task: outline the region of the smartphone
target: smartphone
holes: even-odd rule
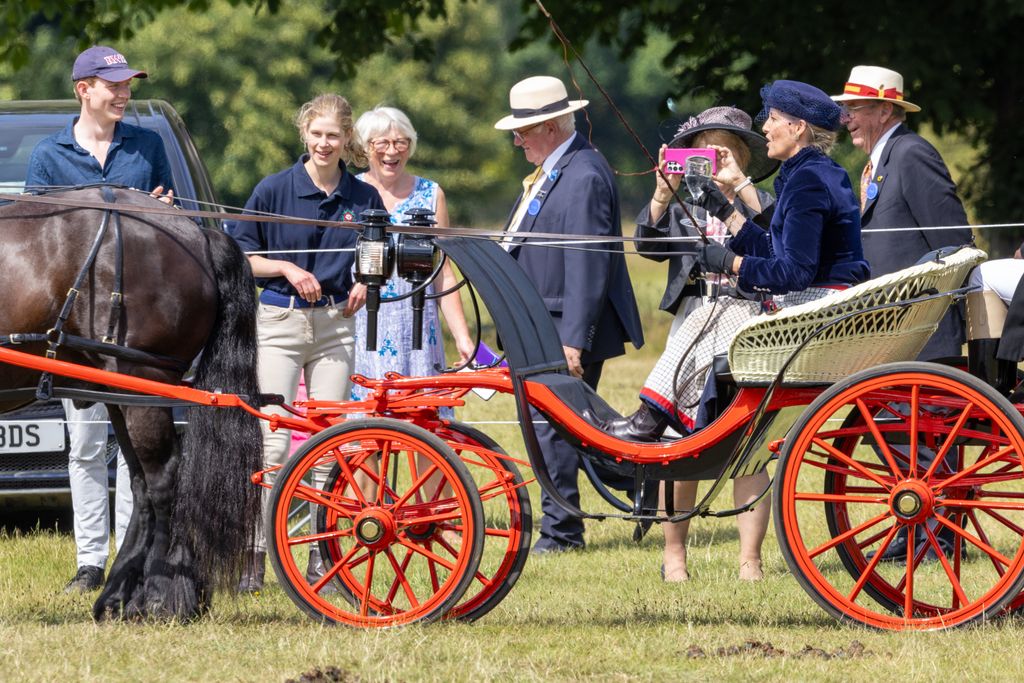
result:
[[[717,155],[715,150],[710,148],[667,148],[665,151],[665,173],[683,175],[685,172],[686,160],[691,157],[698,156],[710,159],[712,171],[713,175],[717,173]]]

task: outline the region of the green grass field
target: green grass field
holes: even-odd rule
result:
[[[771,530],[764,549],[766,580],[756,584],[736,580],[738,543],[734,521],[702,519],[692,525],[689,555],[691,582],[667,585],[659,579],[660,533],[656,528],[638,547],[630,541],[632,525],[618,521],[588,522],[586,552],[529,560],[517,586],[495,610],[476,624],[445,623],[372,631],[325,627],[310,621],[289,601],[274,579],[259,597],[217,596],[212,613],[195,624],[94,624],[89,614],[93,596],[66,596],[60,591],[74,567],[74,543],[70,535],[45,530],[0,536],[0,681],[280,681],[291,680],[390,681],[586,680],[599,681],[729,681],[1019,680],[1024,670],[1018,651],[1024,623],[1015,617],[973,628],[934,633],[885,633],[839,624],[811,601],[788,571]],[[648,347],[607,364],[601,392],[620,411],[632,410],[637,391],[664,340],[670,317],[655,311],[664,275],[663,267],[633,258],[630,262],[648,333]],[[510,399],[498,396],[487,403],[475,398],[459,413],[461,419],[477,424],[513,454],[523,455],[520,439]],[[584,494],[584,506],[598,511],[603,505],[591,491]],[[539,495],[534,485],[530,494],[539,519]]]

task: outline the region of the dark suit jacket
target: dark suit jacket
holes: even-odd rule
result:
[[[581,363],[593,363],[624,354],[624,343],[630,340],[637,349],[643,345],[643,334],[635,299],[620,242],[587,244],[584,249],[522,245],[530,232],[606,235],[618,238],[622,235],[619,200],[613,174],[603,156],[578,135],[547,176],[520,224],[510,252],[537,287],[556,325],[563,345],[583,349]]]
[[[866,231],[883,228],[967,225],[967,217],[945,163],[931,144],[901,124],[896,129],[884,147],[878,167],[874,169],[872,180],[878,187],[877,196],[867,200],[862,216],[862,229]],[[864,253],[874,276],[887,274],[914,264],[926,253],[944,246],[957,246],[972,243],[972,233],[968,227],[955,230],[933,231],[908,231],[862,234]],[[965,336],[963,318],[955,307],[944,319],[920,356],[925,359],[960,355]]]

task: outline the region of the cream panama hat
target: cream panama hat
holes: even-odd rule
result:
[[[511,89],[509,95],[511,114],[498,121],[494,126],[498,130],[511,130],[536,124],[581,109],[590,103],[587,99],[570,101],[564,84],[560,79],[548,76],[533,76],[525,79],[515,84]]]
[[[833,101],[841,102],[851,100],[872,100],[887,101],[899,106],[910,112],[920,111],[920,107],[904,100],[903,77],[897,72],[881,67],[861,65],[853,67],[842,95],[832,96]]]

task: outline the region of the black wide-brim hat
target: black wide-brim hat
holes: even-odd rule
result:
[[[750,160],[744,172],[756,183],[772,175],[781,163],[767,156],[767,141],[765,137],[751,129],[752,123],[750,116],[741,110],[734,107],[713,107],[685,121],[680,126],[674,139],[669,143],[671,147],[687,148],[692,146],[693,139],[702,132],[713,130],[723,130],[737,135],[747,146],[750,152]]]

